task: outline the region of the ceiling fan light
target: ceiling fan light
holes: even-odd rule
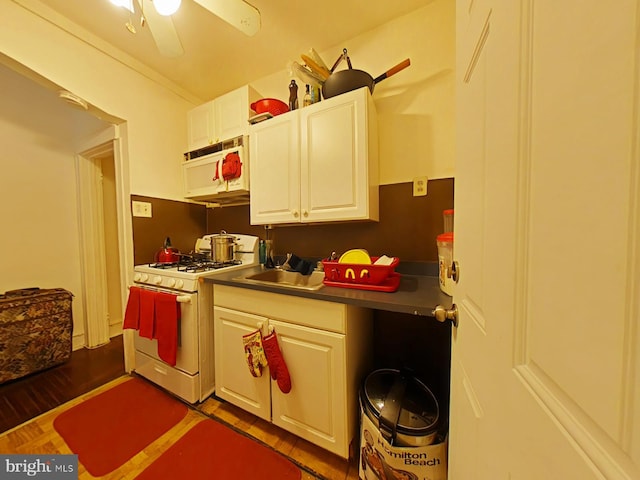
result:
[[[154,7],[159,14],[165,16],[169,16],[175,13],[179,8],[182,0],[153,0]]]

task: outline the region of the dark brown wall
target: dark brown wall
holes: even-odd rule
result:
[[[454,207],[454,179],[429,180],[427,197],[412,197],[412,183],[380,186],[380,222],[373,222],[277,227],[269,234],[274,240],[276,256],[289,252],[305,258],[324,258],[334,250],[339,253],[352,248],[366,248],[372,255],[389,254],[406,261],[437,262],[436,236],[443,230],[442,211]],[[446,419],[448,415],[450,356],[450,328],[448,324],[441,324],[432,319],[390,312],[375,311],[375,338],[374,342],[375,368],[396,368],[409,367],[434,392],[441,406],[441,418]],[[133,200],[152,202],[152,218],[133,218],[133,233],[136,264],[152,262],[154,254],[161,248],[165,237],[170,236],[174,246],[185,253],[194,249],[196,239],[207,233],[217,233],[222,229],[232,233],[246,233],[265,238],[264,226],[250,226],[249,206],[228,207],[208,209],[201,205],[136,196],[132,196]]]
[[[183,252],[190,252],[194,248],[196,239],[206,234],[206,212],[203,206],[189,203],[132,195],[132,201],[143,201],[152,203],[152,218],[140,217],[132,217],[134,252],[134,265],[154,262],[154,255],[162,248],[165,237],[170,237],[172,246]]]
[[[333,251],[340,253],[353,248],[363,248],[368,250],[371,255],[385,254],[398,257],[404,261],[437,261],[436,236],[442,232],[443,225],[442,210],[453,208],[454,186],[454,179],[444,179],[428,181],[428,195],[424,197],[412,197],[413,187],[411,183],[406,183],[380,186],[380,222],[334,223],[319,225],[275,226],[269,237],[274,240],[275,255],[290,253],[307,258],[325,258]],[[215,232],[221,229],[231,232],[251,233],[265,239],[265,231],[263,227],[250,227],[249,222],[249,206],[211,209],[207,213],[208,230]]]
[[[412,183],[405,183],[380,186],[380,222],[336,223],[320,225],[275,226],[269,236],[274,240],[275,255],[290,253],[307,258],[325,258],[333,251],[340,253],[353,248],[365,248],[374,256],[385,254],[398,257],[403,261],[437,262],[436,236],[443,230],[442,210],[453,208],[454,190],[454,178],[429,180],[427,197],[412,197]],[[184,252],[189,252],[194,248],[196,238],[208,233],[218,233],[221,229],[231,233],[244,233],[266,238],[264,227],[250,225],[249,205],[208,209],[201,205],[136,196],[132,196],[133,200],[147,201],[152,203],[153,218],[133,218],[135,264],[152,262],[154,253],[161,248],[165,237],[170,235],[173,246]]]

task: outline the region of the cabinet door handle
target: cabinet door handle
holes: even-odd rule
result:
[[[304,210],[303,212],[303,216],[306,217],[308,217],[309,214],[308,211]]]
[[[295,210],[292,212],[294,217],[297,218],[298,218],[299,214],[300,213],[296,210]]]

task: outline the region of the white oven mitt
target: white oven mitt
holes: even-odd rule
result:
[[[259,329],[242,337],[245,354],[249,368],[250,373],[255,377],[260,377],[264,368],[268,365],[262,343],[262,336]]]

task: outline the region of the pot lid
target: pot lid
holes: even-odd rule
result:
[[[233,239],[237,238],[233,235],[229,234],[224,230],[221,230],[220,234],[217,234],[211,235],[211,238],[216,239]]]
[[[439,409],[437,400],[429,388],[422,382],[407,372],[393,369],[380,369],[369,374],[365,381],[363,391],[363,406],[381,422],[395,422],[396,431],[413,436],[424,435],[432,432],[436,429],[439,416]],[[389,419],[389,410],[399,406],[399,412],[392,413]]]

